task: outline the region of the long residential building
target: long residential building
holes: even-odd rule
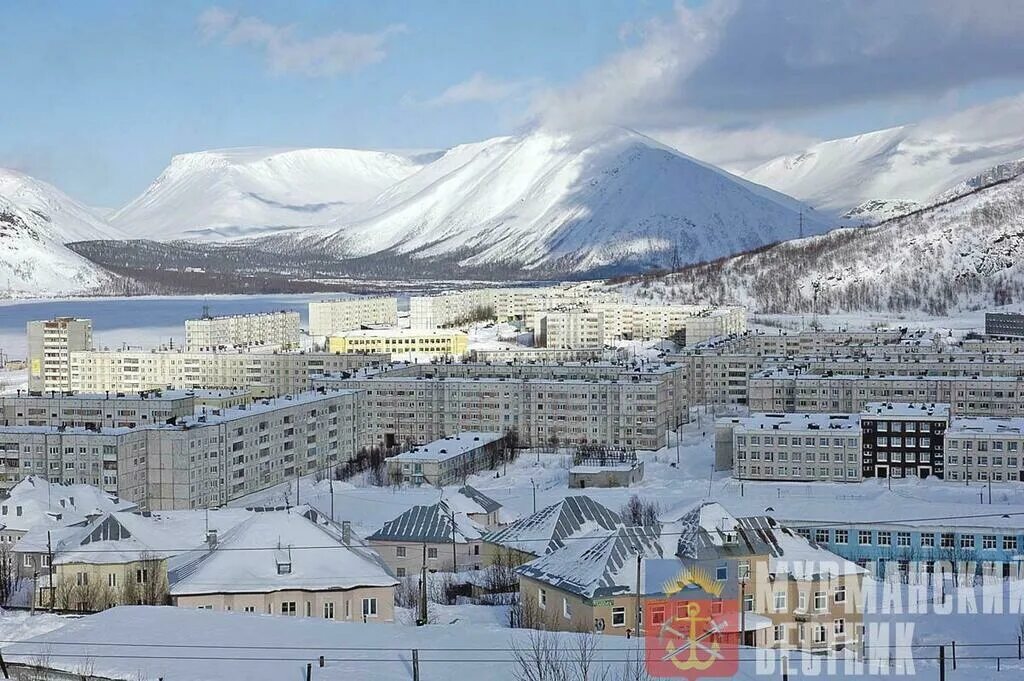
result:
[[[487,288],[448,292],[431,296],[410,296],[410,321],[412,329],[430,329],[455,325],[476,318],[493,318],[499,321],[526,321],[536,312],[567,307],[578,307],[599,302],[616,302],[621,300],[621,293],[599,285],[589,284],[576,284],[551,287]]]
[[[300,316],[298,312],[283,310],[273,312],[217,316],[205,316],[195,319],[187,319],[185,323],[186,335],[186,349],[194,351],[226,349],[241,347],[270,346],[285,350],[298,348],[300,344]]]
[[[945,453],[946,479],[965,482],[976,481],[983,482],[1024,481],[1024,418],[964,417],[952,419],[949,427],[946,431]]]
[[[64,391],[71,389],[72,361],[71,356],[75,351],[91,350],[93,346],[92,320],[67,317],[58,317],[50,320],[32,321],[27,322],[28,363],[29,367],[28,386],[31,391],[59,390]]]
[[[366,390],[365,420],[370,443],[388,447],[407,442],[421,444],[463,431],[504,432],[515,429],[521,442],[531,447],[560,443],[595,443],[631,449],[657,449],[666,445],[666,431],[687,420],[688,412],[681,368],[657,364],[592,363],[582,364],[542,364],[499,365],[481,364],[423,364],[359,372],[352,376],[327,376],[314,380],[314,385]]]
[[[326,337],[340,332],[359,329],[365,326],[382,325],[395,326],[398,320],[397,299],[393,297],[356,297],[333,300],[309,302],[309,334],[314,337]]]
[[[740,480],[762,480],[860,482],[862,475],[862,445],[860,416],[847,414],[754,414],[748,417],[722,418],[716,424],[716,468],[732,468],[734,476]]]
[[[950,413],[955,416],[973,415],[1010,416],[1024,415],[1024,376],[986,376],[972,375],[936,376],[931,375],[913,376],[815,373],[800,373],[786,368],[755,373],[749,380],[749,408],[757,412],[860,412],[871,402],[946,403],[950,405]]]
[[[77,392],[137,392],[155,389],[229,389],[248,388],[257,397],[275,396],[310,390],[312,376],[328,373],[347,372],[363,367],[387,364],[391,360],[387,354],[295,352],[230,351],[226,352],[190,352],[175,350],[134,351],[116,351],[72,352],[70,389]]]
[[[324,389],[264,400],[234,408],[202,408],[194,415],[169,417],[166,422],[128,427],[0,426],[0,486],[11,487],[28,474],[46,477],[51,481],[95,485],[148,509],[167,509],[215,507],[245,495],[302,475],[336,466],[354,457],[360,444],[364,420],[360,415],[359,397],[354,390]]]
[[[424,330],[392,328],[394,329],[366,329],[349,331],[330,336],[327,343],[327,351],[339,353],[372,353],[399,356],[416,356],[430,358],[462,358],[468,351],[468,335],[460,331],[440,329]]]
[[[196,407],[229,408],[241,406],[251,401],[251,394],[246,390],[154,390],[140,393],[52,393],[37,395],[19,392],[14,395],[0,396],[0,426],[46,426],[94,429],[117,427],[135,427],[141,425],[165,423],[169,420],[193,415]]]

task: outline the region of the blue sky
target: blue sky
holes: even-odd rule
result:
[[[887,63],[857,50],[827,56],[828,68],[842,67],[846,84],[830,89],[836,73],[821,65],[820,27],[842,32],[850,22],[827,12],[805,12],[799,1],[697,2],[685,7],[666,0],[584,0],[315,2],[75,1],[11,0],[3,5],[4,40],[0,42],[0,164],[46,179],[87,204],[118,207],[146,188],[175,153],[230,146],[345,146],[365,148],[436,148],[511,132],[546,120],[555,125],[618,124],[654,131],[681,128],[766,130],[789,143],[852,134],[1020,93],[1018,16],[1011,3],[990,25],[925,9],[929,16],[900,16],[908,32],[927,29],[927,21],[971,23],[952,27],[948,43],[894,37],[888,59],[932,58],[933,68],[890,67],[897,90],[878,85]],[[879,23],[892,28],[893,18],[867,13],[862,25],[849,27],[853,46]],[[960,53],[979,53],[979,45],[987,45],[977,59],[956,60],[963,68],[948,68]],[[743,32],[762,28],[773,37],[761,43]],[[780,58],[778,35],[791,35],[794,42]],[[817,93],[806,97],[794,71]],[[794,53],[813,67],[806,75]],[[1007,44],[991,50],[992,37]],[[750,71],[750,59],[766,69]]]

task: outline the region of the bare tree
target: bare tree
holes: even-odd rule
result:
[[[648,526],[657,524],[657,518],[659,510],[658,504],[653,501],[645,501],[637,495],[632,495],[628,501],[620,510],[620,514],[624,522],[629,525],[636,526]]]

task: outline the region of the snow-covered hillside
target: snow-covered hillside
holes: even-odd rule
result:
[[[964,119],[954,116],[949,119],[902,126],[816,144],[800,153],[779,157],[743,173],[744,177],[795,197],[820,209],[842,213],[870,201],[933,203],[941,194],[955,185],[994,166],[1024,157],[1024,120],[1011,136],[1003,132],[993,139],[978,138],[985,133],[968,127]]]
[[[565,271],[584,271],[625,265],[687,263],[718,257],[797,235],[802,211],[805,233],[818,233],[827,226],[812,210],[788,197],[745,181],[693,159],[637,133],[619,128],[602,128],[574,134],[553,134],[542,131],[459,146],[333,225],[333,229],[297,242],[297,249],[326,249],[343,258],[400,252],[418,258],[454,258],[463,266],[499,265]]]
[[[175,156],[170,164],[145,192],[110,217],[111,222],[132,237],[166,241],[179,238],[219,240],[266,233],[291,228],[323,226],[355,204],[372,199],[396,182],[407,177],[419,168],[419,162],[413,158],[382,152],[341,149],[309,149],[279,150],[259,148],[245,148],[198,152]]]
[[[1024,176],[1018,176],[945,203],[869,228],[835,230],[826,235],[788,242],[768,249],[686,269],[679,273],[647,282],[639,287],[651,296],[695,300],[735,301],[761,312],[835,312],[865,310],[921,310],[938,315],[953,310],[1005,304],[1024,300]]]
[[[15,297],[76,294],[89,291],[110,282],[111,278],[106,271],[66,248],[64,244],[82,240],[123,238],[117,231],[85,207],[49,184],[15,171],[0,169],[0,297]]]

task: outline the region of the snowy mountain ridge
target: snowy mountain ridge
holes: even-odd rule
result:
[[[742,303],[755,312],[821,313],[875,310],[898,311],[916,309],[935,314],[1024,300],[1024,176],[1019,175],[873,227],[835,230],[823,235],[788,242],[714,262],[694,266],[651,282],[655,298]]]
[[[420,160],[385,152],[322,148],[289,149],[237,148],[178,154],[155,181],[138,197],[109,217],[110,222],[134,238],[209,240],[224,240],[283,230],[323,226],[350,209],[350,205],[368,201],[396,182],[414,173],[420,166]]]
[[[797,235],[802,212],[805,233],[823,232],[827,225],[811,208],[765,187],[758,187],[636,133],[622,128],[599,128],[565,135],[539,131],[455,147],[414,174],[314,234],[288,235],[278,243],[293,249],[328,252],[343,259],[394,253],[421,259],[453,258],[459,266],[503,265],[574,273],[627,265],[693,262],[713,258]]]
[[[844,213],[868,202],[883,201],[895,206],[902,202],[907,206],[932,204],[955,185],[998,165],[1024,158],[1024,120],[1011,134],[1004,130],[990,135],[962,117],[953,116],[946,119],[901,126],[815,144],[799,153],[782,156],[766,162],[742,174],[746,179],[772,188],[806,202],[819,209]]]

